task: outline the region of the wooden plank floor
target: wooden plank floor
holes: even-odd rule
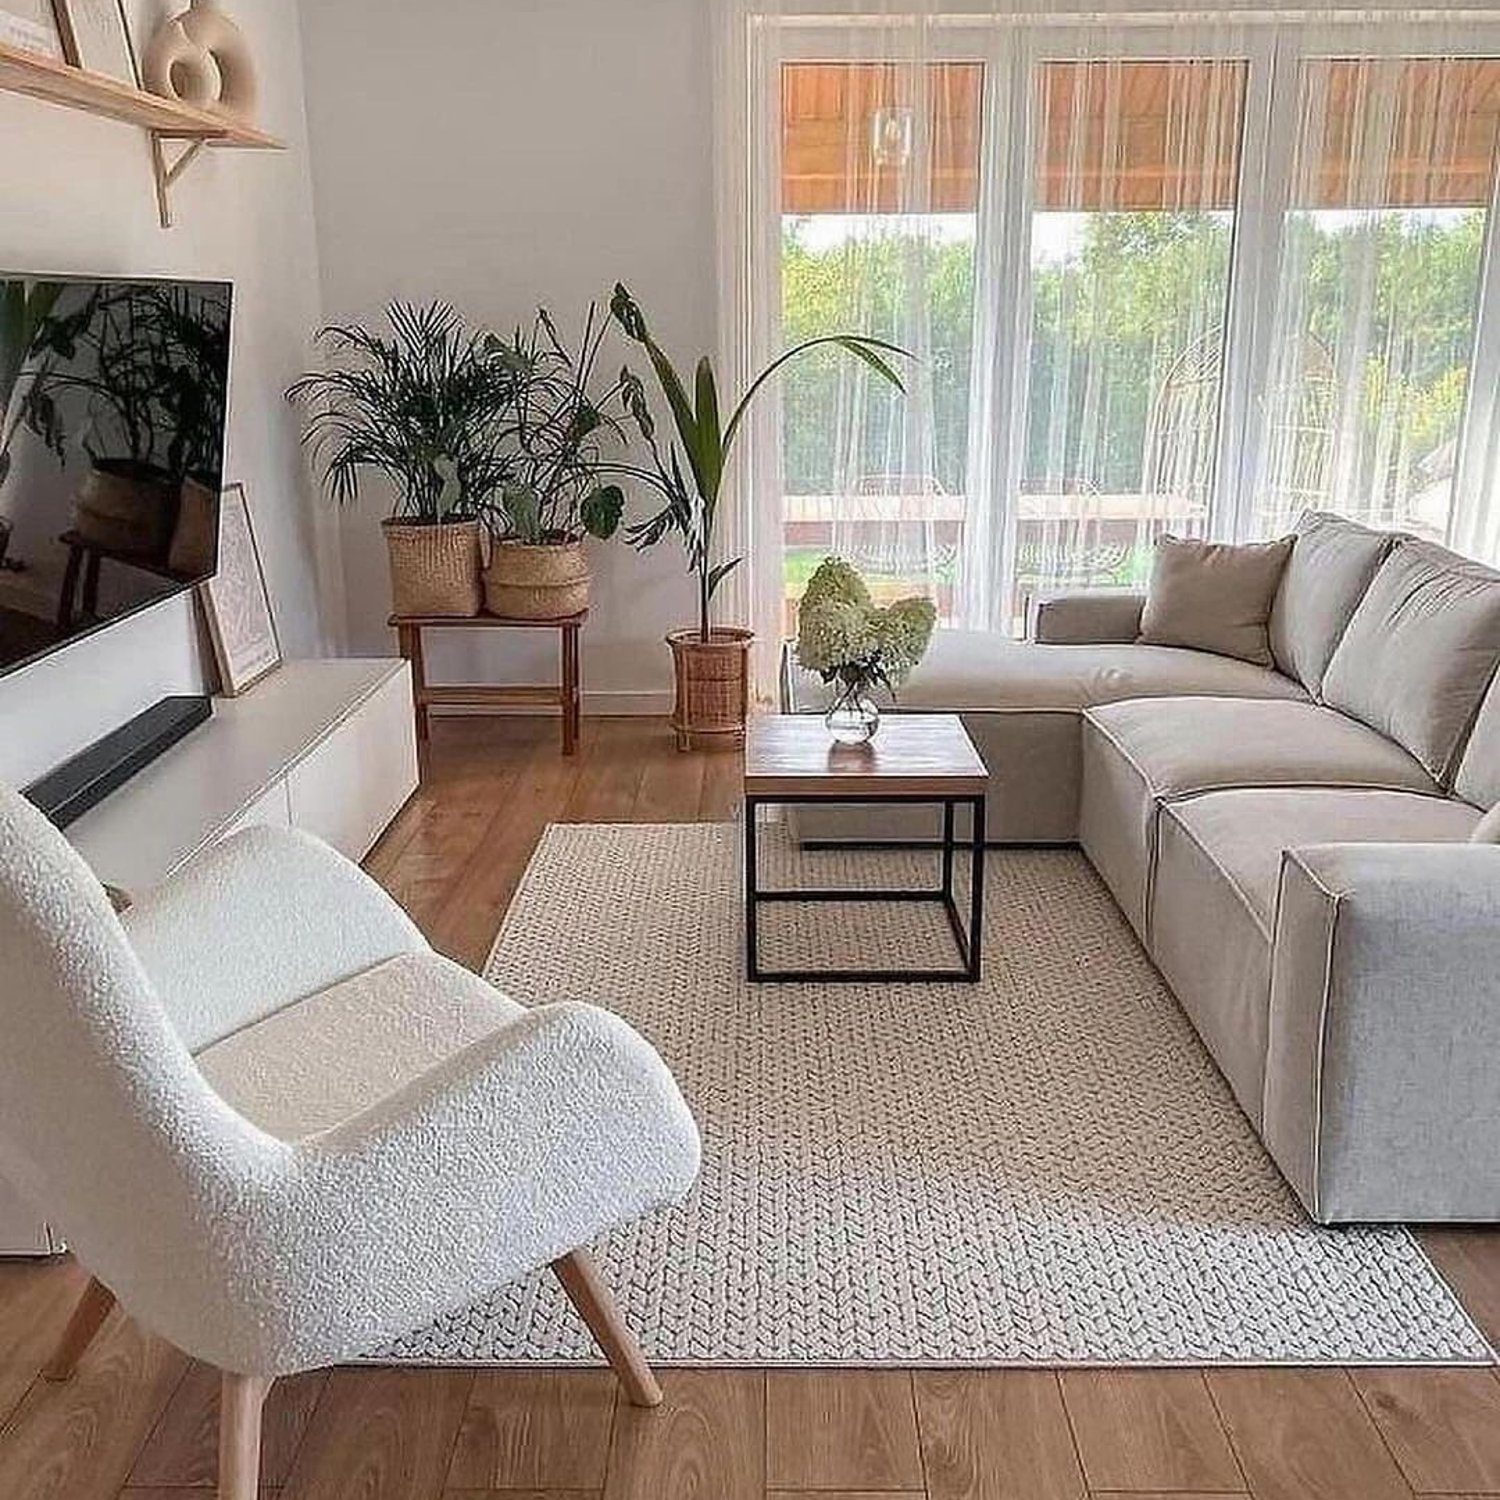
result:
[[[1237,1495],[1262,1500],[1404,1500],[1414,1496],[1500,1496],[1500,1378],[1491,1370],[936,1371],[664,1371],[665,1408],[646,1414],[622,1405],[608,1373],[357,1369],[314,1374],[275,1387],[266,1418],[265,1494],[284,1500],[964,1500],[1194,1500]],[[678,755],[659,720],[589,720],[577,760],[561,760],[552,723],[469,719],[439,723],[427,781],[368,862],[441,948],[465,964],[480,964],[536,840],[548,821],[722,821],[735,806],[739,765],[736,755]],[[0,1265],[0,1500],[187,1500],[212,1488],[217,1383],[211,1375],[115,1315],[71,1385],[46,1386],[36,1374],[81,1285],[79,1269],[66,1263]],[[1428,1236],[1433,1253],[1493,1342],[1500,1341],[1500,1233],[1454,1230]]]

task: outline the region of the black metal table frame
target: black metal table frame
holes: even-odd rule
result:
[[[985,828],[985,795],[941,796],[926,794],[873,794],[841,798],[810,794],[746,795],[744,805],[745,930],[747,978],[752,983],[849,983],[860,982],[979,983],[982,971]],[[763,806],[856,804],[870,805],[940,805],[943,809],[943,835],[937,847],[941,857],[941,885],[936,889],[888,889],[788,888],[765,891],[759,886],[757,812]],[[873,903],[933,902],[943,905],[958,949],[960,967],[953,969],[813,969],[767,970],[759,961],[759,907],[766,903]],[[955,856],[961,848],[969,853],[971,876],[969,921],[966,929],[954,895]],[[967,841],[955,837],[956,809],[968,806],[972,824]],[[819,841],[820,850],[861,846]]]

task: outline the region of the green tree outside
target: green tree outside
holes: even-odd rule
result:
[[[1232,252],[1230,215],[1205,212],[1122,212],[1087,215],[1077,250],[1034,269],[1026,488],[1134,492],[1145,486],[1152,406],[1180,360],[1198,348],[1217,361]],[[1484,223],[1478,209],[1455,214],[1384,213],[1372,227],[1348,214],[1295,214],[1288,224],[1288,253],[1304,272],[1303,345],[1324,354],[1332,368],[1354,318],[1369,314],[1360,390],[1352,395],[1361,418],[1357,488],[1372,515],[1389,512],[1458,433],[1466,391]],[[783,234],[784,320],[788,341],[849,327],[927,348],[925,369],[936,436],[933,479],[950,493],[964,493],[975,282],[973,241],[894,235],[819,249],[807,244],[804,220],[788,219]],[[839,493],[900,467],[889,443],[895,395],[850,379],[848,370],[826,357],[809,359],[788,373],[784,401],[786,483],[791,494]],[[831,436],[853,424],[858,438],[842,453]],[[908,306],[920,300],[927,327],[910,328]],[[1376,441],[1381,428],[1398,435],[1395,445]],[[1299,368],[1309,373],[1313,357],[1299,352]]]

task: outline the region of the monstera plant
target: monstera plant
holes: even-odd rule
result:
[[[513,376],[506,405],[497,413],[496,444],[506,470],[504,484],[483,511],[493,544],[484,575],[486,606],[494,614],[516,618],[546,619],[575,615],[589,606],[590,570],[583,544],[585,536],[603,542],[617,534],[626,501],[622,487],[602,474],[605,445],[616,446],[625,439],[627,375],[609,382],[599,379],[600,353],[609,322],[590,304],[576,346],[566,344],[548,310],[539,308],[529,329],[517,328],[511,336],[488,335],[487,352]]]

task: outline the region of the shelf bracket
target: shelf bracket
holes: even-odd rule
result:
[[[202,137],[183,140],[181,150],[172,161],[168,157],[167,142],[181,139],[154,131],[150,135],[153,174],[161,227],[168,230],[173,224],[170,199],[170,190],[204,149],[206,142]]]

